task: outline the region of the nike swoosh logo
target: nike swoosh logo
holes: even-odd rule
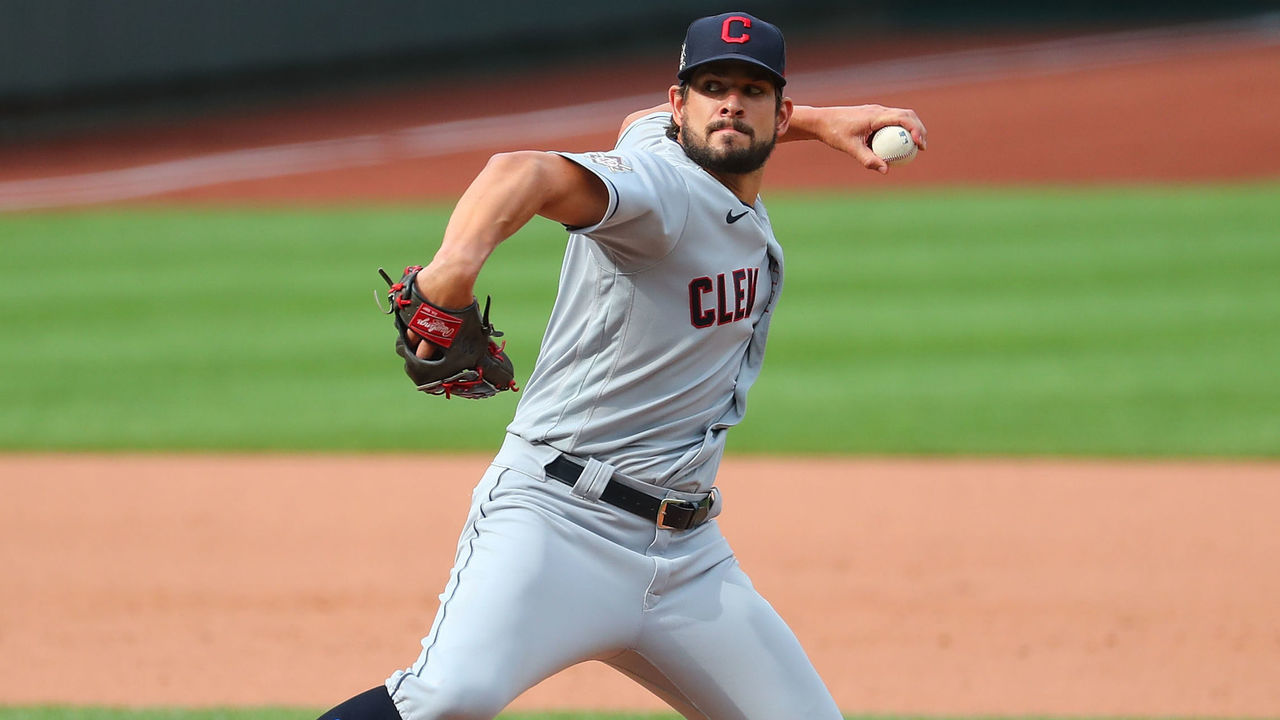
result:
[[[736,222],[743,217],[748,214],[749,211],[744,211],[737,215],[734,215],[731,210],[727,212],[725,219],[727,223],[732,224]]]

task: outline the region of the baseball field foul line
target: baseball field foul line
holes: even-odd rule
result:
[[[610,130],[630,111],[653,104],[652,94],[536,111],[424,125],[389,132],[220,152],[119,169],[36,179],[0,182],[0,213],[122,201],[217,184],[380,164],[397,160],[426,158],[495,147],[496,137],[512,148]],[[859,64],[791,76],[792,86],[802,88],[807,102],[829,103],[850,99],[852,87],[860,97],[923,88],[1100,68],[1194,54],[1280,44],[1280,12],[1241,20],[1103,34],[999,48],[961,51]]]

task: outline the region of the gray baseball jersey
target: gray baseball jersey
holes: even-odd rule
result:
[[[562,154],[596,174],[609,189],[609,210],[600,223],[571,232],[562,270],[560,289],[534,371],[508,430],[532,442],[545,443],[569,454],[599,459],[630,477],[683,491],[705,491],[712,486],[728,428],[742,421],[748,391],[761,370],[769,321],[782,284],[782,254],[761,201],[746,206],[730,190],[687,157],[679,145],[665,137],[667,112],[642,118],[627,129],[611,153]]]
[[[838,708],[789,627],[751,585],[714,519],[680,531],[602,501],[604,490],[616,481],[679,501],[695,501],[711,487],[727,429],[742,419],[747,391],[760,372],[768,323],[781,286],[782,257],[761,202],[746,206],[663,135],[669,114],[654,114],[632,124],[611,152],[563,155],[600,176],[609,190],[609,209],[601,222],[570,234],[557,298],[538,361],[502,447],[475,490],[448,583],[417,662],[387,679],[386,690],[403,720],[491,719],[523,691],[564,668],[591,659],[606,663],[660,696],[687,718],[702,720],[841,720]],[[587,462],[576,482],[555,481],[549,468],[564,452]]]

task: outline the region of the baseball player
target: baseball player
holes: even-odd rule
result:
[[[537,214],[561,222],[570,231],[556,300],[537,360],[499,453],[478,483],[433,626],[415,663],[321,716],[333,720],[491,719],[519,694],[557,671],[587,660],[603,661],[649,689],[687,718],[723,720],[840,719],[832,697],[787,625],[752,586],[714,520],[722,507],[714,480],[728,429],[743,419],[748,391],[761,370],[767,333],[783,282],[783,256],[759,194],[766,160],[777,140],[818,139],[882,173],[888,168],[867,147],[867,137],[881,126],[903,125],[922,148],[926,131],[914,112],[877,106],[822,108],[796,106],[784,96],[784,40],[777,27],[740,11],[695,20],[688,29],[669,103],[628,117],[613,150],[583,153],[516,152],[494,156],[458,201],[435,257],[425,269],[410,268],[390,294],[400,309],[398,347],[421,390],[478,398],[511,388],[509,360],[491,341],[475,368],[423,383],[424,371],[464,343],[456,339],[477,331],[476,348],[496,332],[474,305],[474,283],[493,249]],[[788,501],[811,502],[800,479],[788,478],[778,488]]]

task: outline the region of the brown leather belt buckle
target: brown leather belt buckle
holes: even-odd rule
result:
[[[660,529],[677,530],[683,530],[692,527],[691,520],[698,507],[692,502],[667,498],[660,502],[656,520],[657,525]]]
[[[694,503],[690,501],[667,498],[662,500],[659,505],[656,521],[657,525],[660,529],[674,530],[686,530],[696,527],[704,522],[714,502],[717,491],[713,488],[702,502]]]

